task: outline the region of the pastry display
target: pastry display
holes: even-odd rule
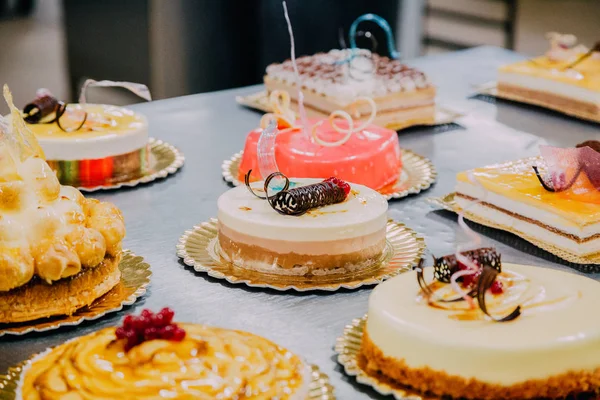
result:
[[[85,198],[78,190],[68,186],[61,186],[56,176],[44,160],[42,150],[12,103],[12,96],[5,85],[4,95],[11,108],[11,120],[0,117],[0,317],[0,323],[11,323],[28,321],[58,315],[70,315],[80,308],[87,306],[112,289],[120,280],[121,243],[125,233],[124,221],[120,211],[113,204]]]
[[[454,398],[500,400],[509,399],[565,398],[600,391],[600,327],[593,317],[600,301],[600,284],[592,279],[552,269],[501,263],[500,254],[489,248],[482,248],[435,259],[434,268],[422,268],[395,277],[377,286],[370,296],[367,319],[358,360],[360,368],[376,379],[394,383],[427,395]]]
[[[310,368],[298,356],[264,338],[245,332],[196,324],[172,322],[173,312],[168,308],[155,313],[145,310],[137,317],[128,315],[119,328],[111,327],[67,342],[36,357],[24,368],[16,396],[17,400],[68,398],[76,399],[107,398],[148,399],[152,398],[191,399],[305,400],[309,394]]]
[[[277,115],[280,129],[274,141],[274,155],[279,171],[289,176],[298,176],[312,178],[325,178],[332,175],[344,180],[367,186],[376,190],[380,190],[397,182],[402,170],[401,152],[397,135],[395,131],[371,124],[354,127],[354,123],[347,120],[308,119],[307,124],[313,128],[307,133],[299,123],[288,126],[282,114]],[[247,137],[237,179],[242,182],[246,174],[252,169],[251,181],[261,180],[259,164],[259,151],[258,144],[265,125],[263,121],[263,126],[250,132]],[[273,103],[281,102],[281,95],[285,102],[289,98],[286,92],[273,92]]]
[[[148,123],[143,115],[126,108],[109,105],[87,104],[83,95],[78,104],[66,104],[53,97],[49,91],[40,89],[34,101],[24,107],[23,113],[29,129],[33,132],[45,152],[50,167],[55,170],[61,183],[78,187],[92,187],[126,181],[142,175],[149,167]],[[147,89],[142,85],[128,83],[103,81],[98,83],[86,83],[82,92],[89,86],[123,86],[131,89],[145,98],[150,99]]]
[[[545,55],[532,59],[503,66],[499,69],[497,87],[498,96],[546,107],[557,111],[600,122],[600,56],[600,42],[591,49],[581,45],[576,45],[576,38],[572,35],[564,35],[553,33],[548,35],[552,46]]]
[[[283,174],[274,172],[263,182],[247,183],[247,187],[241,186],[227,191],[218,199],[218,240],[222,257],[237,266],[266,273],[303,276],[310,275],[342,274],[356,271],[373,265],[379,261],[386,245],[387,201],[378,193],[364,186],[331,178],[324,181],[316,179],[284,177],[284,185],[278,187],[275,178],[280,178]]]
[[[467,218],[472,215],[552,246],[566,252],[580,256],[587,256],[600,252],[600,154],[598,150],[598,142],[586,142],[579,148],[563,149],[546,146],[541,147],[541,157],[537,157],[507,162],[476,169],[458,174],[455,200],[458,206],[466,211]]]

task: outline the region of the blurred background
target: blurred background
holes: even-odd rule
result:
[[[77,98],[80,85],[86,78],[133,81],[148,84],[155,99],[165,98],[260,83],[265,68],[269,63],[289,58],[289,40],[280,0],[0,0],[0,83],[8,83],[14,93],[16,104],[21,107],[34,98],[36,89],[46,86],[60,99],[70,101]],[[389,22],[395,34],[397,46],[405,59],[482,45],[500,46],[530,55],[539,55],[549,47],[544,33],[551,31],[575,34],[584,45],[591,46],[600,39],[600,0],[287,0],[296,40],[296,55],[303,55],[340,47],[340,28],[345,36],[352,21],[366,12],[378,13]],[[139,101],[123,91],[113,89],[92,94],[91,101],[121,104]],[[379,28],[363,23],[359,28],[372,31],[380,44],[378,52],[386,54],[385,38]],[[6,113],[7,107],[1,102],[0,113]]]

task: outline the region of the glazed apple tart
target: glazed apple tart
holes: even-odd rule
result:
[[[112,204],[86,198],[75,188],[61,185],[43,157],[43,152],[21,118],[18,110],[13,106],[10,94],[5,86],[4,93],[11,110],[11,120],[0,117],[0,323],[17,323],[58,315],[70,315],[78,309],[88,305],[115,287],[120,279],[121,242],[125,234],[124,221],[120,211]]]

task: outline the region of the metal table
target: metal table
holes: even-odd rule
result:
[[[144,306],[156,310],[164,306],[173,307],[178,320],[203,323],[250,331],[273,340],[320,366],[330,377],[340,399],[379,399],[383,397],[345,376],[336,362],[333,349],[336,339],[351,320],[365,314],[371,288],[331,293],[283,293],[230,285],[197,273],[181,264],[175,254],[175,246],[180,235],[187,229],[216,215],[217,197],[230,188],[221,178],[221,162],[242,148],[247,132],[258,125],[260,114],[236,105],[234,97],[258,91],[259,86],[178,98],[137,105],[133,108],[148,115],[151,136],[166,140],[184,151],[187,158],[185,166],[177,175],[150,185],[95,194],[99,198],[113,202],[123,210],[128,230],[125,247],[144,257],[152,265],[152,282],[148,293],[133,306],[94,322],[43,334],[33,334],[22,337],[3,336],[0,340],[0,372],[40,351],[74,337],[116,324],[127,313],[139,313]],[[570,146],[588,139],[600,137],[598,126],[532,107],[504,102],[496,104],[470,98],[474,86],[494,79],[496,68],[501,64],[521,59],[520,55],[497,48],[483,47],[465,51],[417,59],[410,63],[424,70],[439,87],[439,102],[468,113],[459,122],[464,128],[445,131],[437,128],[415,129],[399,133],[401,145],[432,159],[439,171],[438,183],[425,193],[390,203],[390,215],[404,222],[425,237],[431,252],[441,255],[452,252],[457,240],[463,240],[452,213],[434,211],[425,199],[430,196],[440,196],[453,190],[456,172],[486,164],[537,154],[539,144]],[[515,236],[479,227],[485,242],[498,248],[507,262],[538,265],[581,273]],[[600,274],[587,274],[599,280]]]

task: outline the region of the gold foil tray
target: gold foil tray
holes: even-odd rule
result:
[[[509,232],[554,255],[566,261],[577,264],[595,264],[600,265],[600,253],[585,257],[577,255],[556,247],[550,244],[541,241],[511,227],[495,223],[486,219],[475,215],[467,211],[465,214],[465,218],[482,225]],[[446,210],[458,213],[462,210],[455,201],[455,197],[456,193],[451,193],[443,197],[437,198],[428,198],[427,201],[432,204]]]
[[[125,250],[119,266],[121,273],[121,281],[110,291],[95,301],[90,306],[82,308],[70,316],[60,316],[15,324],[0,324],[0,337],[4,335],[24,335],[31,332],[43,332],[56,329],[65,326],[74,326],[86,321],[94,320],[102,317],[108,313],[119,311],[125,306],[133,304],[139,297],[146,293],[146,289],[150,281],[151,272],[149,264],[140,256],[136,255],[129,250]]]
[[[435,116],[433,121],[421,120],[410,120],[412,121],[399,120],[395,122],[391,122],[386,125],[386,128],[398,131],[399,130],[408,128],[414,126],[435,126],[448,124],[453,122],[464,114],[436,104]],[[237,96],[236,101],[238,104],[267,113],[272,112],[271,106],[269,104],[269,99],[266,91],[261,91],[259,92],[245,96]]]
[[[185,232],[177,244],[177,254],[185,264],[191,267],[196,271],[205,273],[214,278],[223,279],[233,284],[244,284],[248,286],[274,289],[280,291],[292,290],[299,291],[334,291],[341,288],[355,289],[364,285],[374,285],[408,270],[418,263],[421,258],[425,248],[424,240],[417,235],[415,231],[398,222],[389,219],[387,226],[387,241],[386,248],[379,263],[353,274],[330,275],[314,277],[280,275],[261,273],[236,266],[220,257],[217,235],[218,231],[216,219],[212,219]]]
[[[106,190],[117,189],[123,187],[134,187],[140,184],[148,183],[156,180],[165,178],[169,175],[176,173],[183,165],[185,160],[184,154],[175,147],[161,140],[149,138],[150,153],[149,168],[141,175],[125,181],[102,185],[91,187],[77,187],[81,192],[92,192],[100,190]]]
[[[476,86],[476,90],[478,94],[490,96],[506,100],[533,105],[544,108],[581,119],[600,123],[600,118],[597,114],[585,112],[583,109],[575,108],[569,108],[561,107],[541,101],[520,96],[515,94],[499,93],[497,86],[497,82],[493,81],[494,82],[488,82],[484,84]]]
[[[397,181],[391,185],[381,188],[378,192],[388,199],[399,199],[412,194],[416,194],[429,188],[436,180],[437,176],[437,172],[434,166],[430,160],[411,151],[406,149],[402,149],[402,168],[399,172],[399,177]],[[243,184],[238,178],[240,165],[243,154],[243,151],[235,154],[228,160],[224,160],[222,164],[222,173],[224,180],[236,186]]]
[[[318,366],[314,365],[310,365],[311,372],[310,373],[311,381],[309,384],[309,393],[306,400],[335,400],[334,388],[330,383],[329,378],[325,373],[321,372]],[[23,369],[32,358],[16,366],[9,369],[6,375],[0,375],[0,400],[15,400],[20,377]]]
[[[441,400],[440,398],[425,396],[409,388],[403,387],[388,380],[381,376],[373,376],[361,368],[360,355],[360,350],[364,328],[367,318],[367,316],[353,320],[351,324],[346,326],[342,336],[338,338],[335,347],[338,362],[342,365],[346,374],[355,377],[356,381],[364,385],[370,386],[382,395],[391,395],[398,400]]]

